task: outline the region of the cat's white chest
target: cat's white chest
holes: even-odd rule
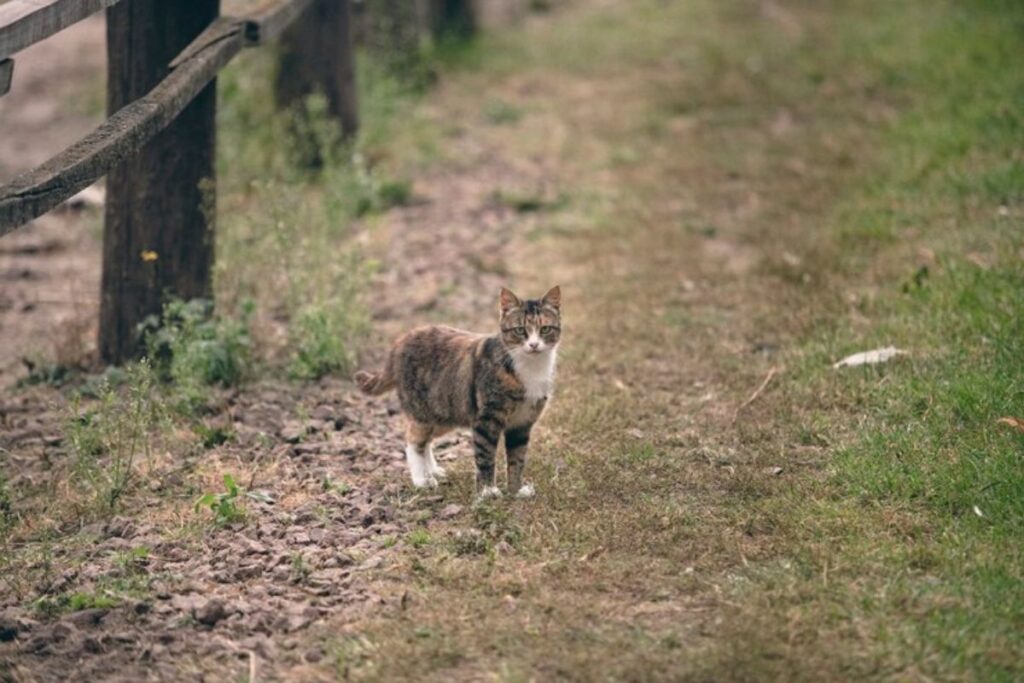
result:
[[[525,391],[525,399],[510,418],[509,425],[529,424],[535,422],[543,410],[554,388],[555,364],[555,351],[539,354],[535,356],[526,355],[513,358],[516,376],[523,383]]]
[[[516,375],[523,384],[526,392],[526,399],[529,404],[540,399],[549,397],[554,387],[555,367],[556,354],[554,350],[549,352],[532,355],[518,355],[513,359]]]

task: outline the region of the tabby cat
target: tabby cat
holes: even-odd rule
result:
[[[406,458],[414,487],[435,487],[446,475],[434,457],[430,441],[456,427],[472,427],[477,475],[477,493],[483,498],[501,495],[495,484],[495,455],[499,439],[503,434],[507,458],[509,493],[519,497],[531,497],[534,488],[522,480],[531,429],[544,410],[553,388],[557,348],[561,330],[560,288],[556,285],[540,299],[522,300],[504,287],[499,296],[500,331],[490,337],[443,326],[419,327],[396,339],[380,373],[358,372],[354,379],[366,394],[379,395],[396,388],[403,413],[407,417]]]

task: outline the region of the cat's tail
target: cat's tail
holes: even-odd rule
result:
[[[354,378],[356,383],[362,392],[368,395],[381,395],[396,387],[396,383],[391,372],[391,364],[390,358],[383,371],[374,373],[375,372],[360,371],[355,374]]]

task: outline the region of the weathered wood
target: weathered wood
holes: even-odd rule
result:
[[[103,176],[118,163],[128,158],[169,125],[188,104],[243,47],[243,22],[224,18],[217,21],[202,33],[187,49],[192,57],[179,62],[171,74],[149,93],[113,114],[107,121],[74,145],[37,168],[19,176],[0,189],[0,236],[8,233],[20,225],[46,212]]]
[[[121,363],[141,352],[137,326],[150,315],[159,315],[169,297],[188,299],[211,296],[215,210],[214,175],[216,89],[214,75],[244,44],[244,32],[239,22],[214,22],[219,12],[219,0],[131,0],[108,10],[107,24],[108,64],[108,112],[113,115],[151,91],[165,88],[166,82],[186,81],[178,92],[165,92],[155,101],[158,109],[176,110],[170,118],[157,117],[167,126],[132,156],[113,167],[108,175],[99,333],[99,353],[106,362]],[[183,51],[190,55],[169,74],[171,61]],[[181,76],[192,64],[202,77]],[[209,47],[193,48],[197,37]]]
[[[351,136],[358,128],[358,112],[355,73],[355,63],[351,27],[350,0],[316,0],[282,34],[280,44],[280,60],[275,86],[276,99],[280,107],[293,106],[311,93],[321,93],[327,98],[328,114],[340,122],[343,134]]]
[[[120,0],[11,0],[0,5],[0,57],[9,56],[60,31],[65,28],[93,14],[116,4]]]
[[[10,89],[13,75],[14,59],[0,59],[0,96],[5,95]]]
[[[259,11],[247,20],[246,31],[247,40],[251,45],[262,44],[278,39],[285,31],[291,25],[303,15],[317,0],[281,0]],[[341,0],[345,5],[349,0]]]

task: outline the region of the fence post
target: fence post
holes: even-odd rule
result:
[[[185,108],[176,120],[132,157],[115,167],[107,176],[99,346],[103,361],[120,363],[140,353],[135,327],[148,315],[159,314],[168,295],[187,299],[212,296],[211,270],[214,254],[214,172],[216,85],[214,80]],[[108,90],[108,115],[147,93],[169,73],[169,62],[219,15],[219,0],[128,0],[107,10]]]
[[[278,105],[282,108],[292,106],[314,92],[319,92],[326,97],[329,115],[339,121],[344,136],[352,136],[358,128],[358,114],[350,0],[317,0],[283,34],[280,41],[279,67],[275,83],[275,93]]]

